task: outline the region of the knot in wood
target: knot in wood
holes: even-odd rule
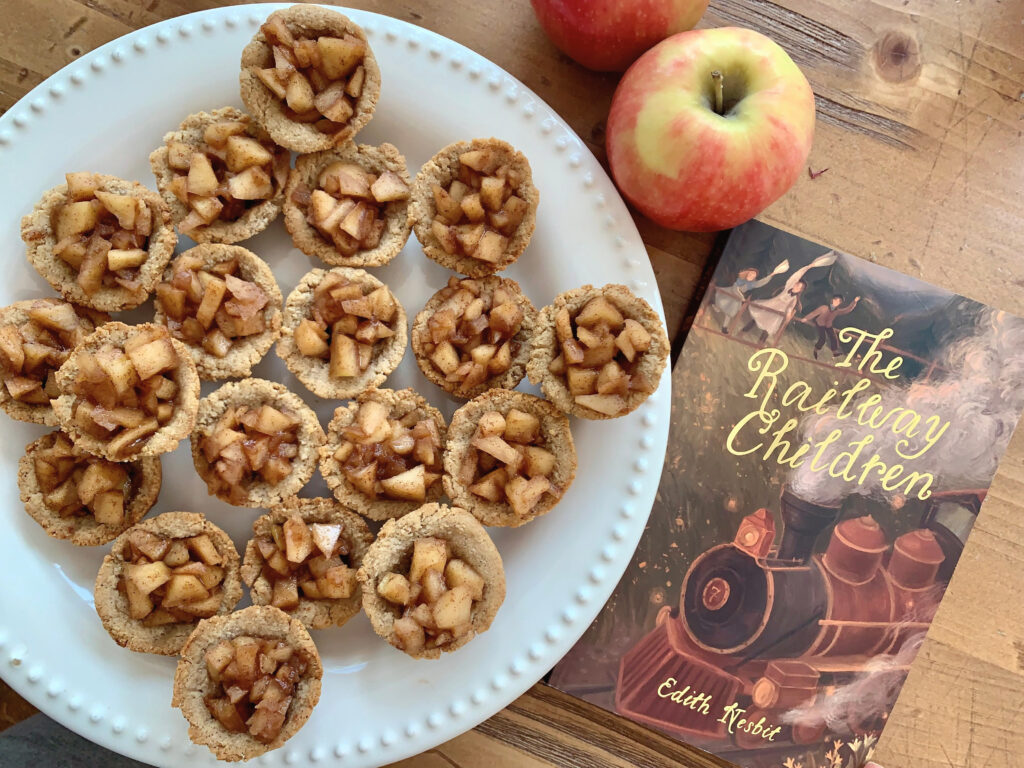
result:
[[[876,71],[883,80],[894,83],[905,83],[915,81],[921,70],[921,57],[919,43],[915,37],[903,30],[890,30],[883,33],[874,46],[873,55]]]

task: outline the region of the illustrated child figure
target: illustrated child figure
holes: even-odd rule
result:
[[[732,285],[717,292],[714,302],[716,307],[721,311],[724,317],[721,328],[722,332],[728,334],[729,329],[736,317],[744,308],[743,304],[746,294],[767,284],[778,274],[778,270],[758,279],[758,271],[754,268],[745,268],[739,271],[736,281]]]
[[[818,331],[818,339],[813,351],[813,355],[816,360],[819,352],[827,342],[834,357],[840,356],[840,348],[838,335],[833,325],[836,318],[849,313],[856,307],[861,297],[857,296],[847,305],[841,306],[844,297],[840,294],[835,294],[828,304],[819,306],[806,315],[803,320],[815,326]]]

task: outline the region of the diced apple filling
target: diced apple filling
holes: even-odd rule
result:
[[[199,258],[183,254],[173,263],[171,280],[157,284],[156,299],[166,316],[167,327],[175,337],[192,345],[201,347],[211,355],[222,359],[231,350],[234,340],[261,333],[265,330],[265,308],[269,301],[269,295],[257,284],[239,277],[237,260],[233,259],[206,267]]]
[[[289,707],[295,694],[296,685],[307,672],[308,664],[302,653],[279,640],[250,636],[241,636],[228,640],[224,640],[206,652],[205,659],[208,675],[215,684],[213,691],[205,696],[204,702],[211,715],[230,732],[247,733],[262,743],[269,744],[278,737],[286,721]]]
[[[424,502],[428,493],[441,479],[443,473],[442,462],[443,447],[436,422],[430,417],[421,418],[415,410],[401,416],[391,415],[385,405],[369,399],[361,404],[352,423],[342,430],[342,441],[334,456],[352,486],[371,500],[384,499]]]
[[[291,474],[293,459],[298,456],[300,419],[288,409],[263,404],[257,407],[241,406],[228,407],[209,434],[200,439],[200,450],[206,463],[205,470],[200,473],[206,482],[210,493],[230,503],[241,504],[247,499],[250,487],[257,479],[271,485],[276,485]]]
[[[184,234],[217,221],[236,221],[250,208],[274,197],[285,185],[289,171],[290,154],[268,140],[261,140],[251,135],[249,123],[222,119],[206,127],[200,145],[188,144],[176,139],[168,140],[168,164],[174,174],[169,186],[170,192],[190,211],[178,225],[179,231]]]
[[[194,623],[217,614],[220,609],[225,571],[222,556],[207,533],[181,538],[164,537],[136,527],[128,535],[126,551],[122,553],[125,563],[118,587],[127,600],[129,616],[148,628],[177,623]]]
[[[272,585],[271,605],[289,612],[297,607],[300,599],[345,599],[354,596],[357,584],[356,573],[349,560],[349,542],[342,534],[342,525],[334,523],[306,523],[299,515],[294,515],[282,524],[272,523],[269,535],[256,536],[255,545],[263,561],[262,574]]]
[[[80,172],[66,174],[68,200],[54,212],[52,223],[55,241],[52,252],[77,273],[76,282],[85,294],[91,296],[102,288],[123,288],[132,292],[142,291],[138,271],[148,257],[149,238],[154,228],[153,212],[142,198],[127,194],[100,190],[101,180],[96,173]]]
[[[302,355],[329,360],[329,377],[334,378],[346,378],[358,376],[368,369],[373,359],[375,344],[395,335],[394,325],[397,314],[397,303],[387,287],[362,286],[329,271],[315,289],[310,317],[302,320],[293,332],[294,343]]]
[[[523,198],[516,194],[523,180],[518,169],[507,163],[504,151],[492,147],[463,152],[459,157],[459,169],[457,177],[445,188],[435,184],[432,188],[436,211],[431,230],[440,247],[448,254],[468,256],[489,263],[499,262],[507,248],[509,239],[513,236],[528,212],[529,205]]]
[[[343,255],[348,256],[378,247],[386,226],[385,210],[388,203],[408,199],[409,187],[401,176],[391,171],[375,174],[353,163],[335,162],[327,166],[319,175],[316,189],[311,191],[304,182],[299,184],[291,195],[292,201],[306,210],[306,220]]]
[[[447,540],[436,538],[419,538],[414,543],[410,567],[407,574],[389,572],[382,577],[377,586],[377,594],[401,610],[401,617],[394,621],[394,633],[400,649],[415,655],[425,649],[437,648],[464,636],[472,631],[472,611],[475,604],[482,599],[485,587],[484,579],[464,560],[451,556]]]
[[[474,495],[491,502],[507,502],[518,516],[524,517],[532,513],[546,494],[559,499],[563,491],[551,481],[557,456],[545,447],[545,440],[539,419],[532,414],[513,408],[505,414],[495,411],[487,411],[480,417],[476,430],[459,471],[459,480]]]
[[[514,338],[522,326],[524,314],[512,293],[501,285],[491,290],[484,290],[480,280],[452,278],[439,294],[445,300],[428,321],[426,332],[420,340],[431,364],[461,392],[468,393],[489,379],[507,372],[520,348],[520,342]]]
[[[124,524],[126,507],[132,495],[133,483],[130,465],[115,463],[87,453],[75,447],[66,435],[57,431],[44,438],[44,444],[33,453],[33,466],[44,504],[63,518],[91,516],[100,524],[118,526]]]
[[[637,370],[639,362],[650,347],[652,336],[639,321],[625,317],[615,305],[602,295],[590,300],[574,317],[565,306],[558,309],[555,315],[555,332],[561,352],[548,366],[553,375],[564,377],[567,386],[576,403],[608,416],[617,416],[627,410],[627,395],[634,391],[648,393],[654,390],[653,384]]]
[[[354,35],[308,37],[295,35],[280,17],[271,17],[262,27],[267,46],[273,51],[273,67],[253,67],[252,72],[275,97],[282,101],[285,115],[297,122],[312,124],[319,131],[326,134],[335,134],[344,129],[353,115],[366,81],[365,57],[368,51],[366,43]]]
[[[82,352],[77,355],[79,370],[71,390],[77,397],[73,405],[72,415],[75,426],[84,433],[105,442],[112,457],[126,457],[136,452],[164,425],[173,418],[178,389],[174,374],[180,362],[166,328],[150,327],[138,332],[127,340],[122,350],[109,343],[92,352]]]
[[[15,400],[34,405],[46,405],[60,394],[54,375],[75,347],[96,327],[91,318],[79,315],[74,306],[58,299],[42,299],[33,302],[27,313],[29,318],[19,325],[12,323],[0,325],[0,373],[9,394]]]

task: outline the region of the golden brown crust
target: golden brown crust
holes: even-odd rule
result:
[[[57,426],[58,420],[50,404],[35,404],[22,402],[12,398],[7,387],[0,384],[0,408],[10,417],[20,421],[41,424],[47,426]],[[62,299],[52,298],[21,300],[0,309],[0,326],[9,324],[20,325],[29,320],[28,312],[37,302],[62,303]],[[97,327],[111,320],[108,314],[71,304],[79,318],[79,324],[87,333],[91,333]]]
[[[237,505],[248,507],[268,507],[278,504],[295,495],[306,485],[316,469],[320,446],[324,443],[324,434],[316,415],[303,400],[282,385],[262,379],[251,378],[225,384],[200,402],[191,439],[191,451],[196,472],[205,480],[204,473],[208,471],[208,465],[202,452],[201,441],[212,433],[220,416],[231,406],[245,405],[255,407],[266,404],[279,409],[287,408],[301,421],[298,430],[298,454],[291,462],[291,473],[275,486],[254,478],[250,484],[245,502]]]
[[[550,403],[540,398],[519,391],[496,389],[484,393],[461,407],[454,413],[449,428],[444,459],[445,474],[443,480],[446,493],[453,503],[469,511],[485,525],[495,527],[518,527],[550,511],[560,499],[547,492],[528,515],[519,516],[506,501],[491,502],[470,492],[458,479],[460,467],[471,445],[480,417],[488,411],[497,411],[504,416],[513,408],[532,414],[539,419],[544,440],[540,445],[555,455],[557,461],[549,481],[564,494],[572,483],[577,469],[577,456],[568,418]]]
[[[58,384],[65,393],[51,402],[61,428],[81,449],[114,461],[132,461],[140,457],[155,456],[172,451],[192,431],[199,402],[200,380],[194,363],[187,347],[176,339],[170,339],[179,359],[179,365],[173,376],[178,388],[173,417],[150,437],[140,450],[128,457],[110,456],[108,443],[84,433],[74,424],[73,409],[77,396],[70,392],[79,371],[77,356],[84,352],[94,352],[108,342],[121,350],[130,336],[159,326],[148,324],[130,326],[120,322],[111,322],[100,327],[77,347],[56,374]]]
[[[110,553],[104,558],[95,583],[95,607],[105,629],[118,644],[134,651],[166,655],[177,655],[196,625],[192,622],[184,622],[155,627],[145,627],[140,620],[130,618],[126,596],[117,588],[131,552],[128,538],[133,530],[141,529],[153,534],[169,538],[183,538],[204,534],[208,535],[223,559],[224,575],[220,614],[229,613],[243,596],[239,570],[239,557],[233,543],[226,533],[199,513],[175,511],[163,513],[143,521],[125,531],[114,541]]]
[[[434,294],[413,321],[410,337],[412,348],[419,368],[428,379],[454,397],[461,399],[471,399],[488,390],[496,388],[513,389],[525,378],[533,337],[537,329],[538,312],[530,300],[523,294],[519,283],[512,279],[498,276],[488,276],[475,279],[480,286],[480,296],[492,294],[495,288],[502,287],[514,297],[523,314],[522,326],[512,340],[520,345],[518,350],[512,357],[512,364],[506,372],[493,376],[465,392],[454,382],[447,381],[445,375],[431,361],[424,345],[430,341],[429,321],[434,314],[446,301],[438,292]]]
[[[194,743],[207,746],[218,759],[230,762],[250,759],[281,746],[305,724],[320,698],[323,667],[313,640],[302,623],[272,606],[251,606],[230,614],[201,621],[184,644],[174,677],[172,706],[178,708],[189,723],[189,737]],[[227,731],[209,712],[203,699],[215,691],[215,686],[208,673],[205,660],[205,653],[219,642],[240,636],[250,636],[284,641],[305,656],[308,666],[305,675],[299,680],[281,732],[273,742],[265,744],[247,734]]]
[[[173,253],[177,238],[172,225],[170,208],[158,194],[135,182],[104,174],[95,174],[100,181],[98,189],[107,192],[132,195],[145,201],[153,214],[152,232],[148,241],[148,257],[138,271],[140,290],[134,292],[120,286],[102,286],[93,294],[87,294],[78,284],[76,271],[67,263],[52,252],[57,243],[52,221],[57,210],[69,201],[67,184],[62,184],[47,191],[29,214],[21,219],[21,236],[27,247],[27,258],[40,275],[69,302],[105,312],[120,311],[134,308],[145,302],[155,287]]]
[[[482,277],[503,270],[516,261],[528,245],[535,229],[536,213],[539,203],[539,191],[533,183],[531,169],[527,158],[508,143],[496,138],[479,138],[453,143],[442,149],[420,169],[413,183],[409,213],[413,229],[427,256],[448,269],[472,277]],[[440,245],[431,230],[432,223],[437,211],[432,189],[435,184],[446,188],[458,175],[460,155],[465,152],[490,147],[507,155],[509,163],[521,173],[522,181],[513,192],[528,204],[527,213],[511,238],[501,260],[491,263],[460,254],[449,254]]]
[[[354,267],[377,267],[390,262],[403,248],[412,229],[408,218],[409,200],[394,201],[386,204],[383,215],[386,222],[386,228],[377,247],[348,256],[339,252],[333,243],[324,238],[306,219],[307,207],[296,204],[291,196],[301,182],[311,190],[317,189],[317,181],[322,170],[332,163],[340,161],[355,164],[374,174],[390,171],[398,175],[411,187],[411,181],[404,156],[391,144],[383,143],[379,147],[349,143],[336,149],[299,156],[290,174],[284,197],[284,221],[296,247],[330,265]]]
[[[364,521],[357,515],[332,499],[323,498],[307,499],[290,498],[253,522],[253,536],[269,536],[272,524],[282,524],[297,513],[307,524],[318,523],[339,524],[349,549],[348,566],[358,570],[366,551],[375,538]],[[310,599],[300,595],[298,607],[287,613],[310,629],[321,629],[333,626],[342,626],[361,609],[361,587],[351,597],[343,599]],[[253,538],[246,545],[241,572],[243,582],[249,587],[252,601],[255,605],[268,605],[272,597],[272,583],[262,574],[264,561]]]
[[[62,517],[45,503],[43,492],[39,485],[34,466],[34,456],[40,450],[52,446],[54,438],[60,431],[55,431],[35,440],[27,445],[18,467],[18,485],[21,499],[28,514],[53,538],[70,540],[72,544],[79,546],[97,546],[109,542],[142,519],[157,501],[162,481],[162,469],[159,457],[146,457],[127,463],[132,478],[132,493],[125,507],[124,523],[118,526],[99,523],[90,515]]]
[[[232,345],[225,357],[219,358],[209,353],[202,347],[183,342],[191,353],[201,379],[208,380],[250,376],[252,367],[260,361],[280,335],[283,298],[271,268],[252,251],[240,246],[212,243],[198,245],[184,252],[179,256],[191,256],[202,260],[206,267],[236,259],[238,264],[238,276],[259,286],[270,299],[263,310],[265,330],[258,334],[232,339]],[[154,301],[154,323],[166,325],[167,319],[158,296]],[[173,277],[173,261],[164,273],[163,280],[168,281]]]
[[[171,192],[170,185],[177,173],[168,164],[168,142],[177,141],[199,150],[205,147],[204,132],[209,125],[222,121],[235,121],[245,123],[247,127],[247,135],[262,141],[271,141],[269,137],[249,115],[233,107],[225,107],[209,112],[199,112],[187,116],[176,131],[168,132],[164,137],[164,144],[149,155],[150,165],[162,197],[171,214],[174,228],[189,214],[189,209]],[[197,227],[186,235],[198,243],[235,243],[249,238],[264,230],[281,213],[284,191],[283,186],[272,178],[275,189],[274,197],[251,207],[239,218],[233,221],[214,220],[211,224]]]
[[[370,499],[350,483],[334,455],[342,441],[341,431],[352,423],[361,404],[370,400],[379,402],[388,407],[390,418],[401,418],[415,411],[420,418],[431,418],[438,428],[442,447],[445,443],[447,430],[443,415],[414,390],[371,389],[363,393],[347,405],[337,408],[327,430],[327,441],[320,450],[320,471],[336,499],[347,507],[372,520],[381,521],[400,517],[420,507],[421,503],[390,499]],[[443,491],[442,483],[438,482],[428,491],[426,502],[435,502],[439,500]]]
[[[600,420],[619,417],[630,413],[647,400],[652,392],[630,391],[626,398],[626,409],[615,416],[607,415],[578,404],[568,389],[564,377],[551,374],[548,366],[560,353],[555,327],[555,313],[564,306],[573,318],[588,301],[598,296],[608,299],[625,317],[637,320],[651,335],[650,347],[643,355],[635,370],[654,386],[658,386],[670,353],[670,344],[661,319],[651,306],[623,285],[609,284],[599,288],[588,285],[558,295],[552,303],[541,310],[527,371],[531,383],[540,385],[545,396],[563,412],[582,418]]]
[[[362,286],[388,287],[378,279],[364,270],[345,267],[336,267],[330,270],[315,269],[306,274],[286,299],[282,333],[275,350],[291,372],[313,393],[325,399],[351,399],[366,390],[380,385],[397,367],[405,353],[408,335],[406,314],[397,297],[391,294],[396,306],[395,318],[390,324],[395,333],[392,337],[376,342],[374,349],[373,359],[369,367],[359,376],[340,379],[330,377],[328,361],[306,356],[300,353],[293,340],[293,334],[300,321],[309,317],[315,289],[329,272],[336,273],[345,279]]]
[[[240,90],[242,101],[253,117],[279,145],[300,153],[318,152],[342,145],[351,140],[371,119],[380,94],[381,81],[379,68],[365,34],[361,27],[340,13],[317,6],[296,4],[286,9],[276,11],[267,18],[281,17],[291,32],[312,38],[327,35],[340,37],[349,34],[366,42],[366,53],[362,64],[366,70],[362,93],[354,106],[354,113],[338,134],[323,134],[310,124],[296,122],[285,115],[282,102],[269,91],[252,70],[272,66],[273,55],[261,28],[241,53]]]
[[[400,616],[399,609],[378,595],[376,589],[382,577],[392,571],[407,572],[415,539],[427,537],[443,538],[448,542],[451,555],[467,562],[485,581],[482,599],[474,603],[472,611],[472,629],[465,635],[441,647],[429,648],[412,655],[416,658],[440,658],[441,653],[454,651],[488,629],[504,599],[506,586],[501,556],[481,524],[462,508],[430,503],[398,519],[386,522],[364,557],[358,576],[363,589],[363,608],[370,620],[376,633],[394,646],[399,647],[393,631],[394,620]]]

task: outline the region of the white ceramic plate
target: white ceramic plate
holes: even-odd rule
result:
[[[363,615],[341,629],[313,632],[325,666],[323,695],[309,722],[282,748],[257,761],[270,766],[313,761],[354,766],[382,765],[430,748],[477,724],[512,701],[550,669],[584,631],[618,580],[641,534],[656,492],[666,447],[671,386],[667,372],[656,395],[630,417],[604,422],[573,421],[580,468],[570,492],[553,512],[518,530],[491,529],[506,565],[508,598],[489,631],[440,661],[414,661],[377,638]],[[375,117],[357,138],[364,143],[393,142],[406,156],[412,174],[443,145],[459,139],[493,135],[507,140],[528,155],[541,196],[536,233],[525,254],[508,272],[538,307],[582,283],[623,282],[661,311],[657,286],[641,240],[615,188],[582,142],[544,102],[497,66],[452,41],[395,19],[358,11],[344,11],[365,28],[382,70],[382,94]],[[24,259],[18,224],[44,190],[62,182],[65,171],[99,170],[154,186],[147,155],[189,113],[239,103],[237,75],[241,50],[276,4],[217,9],[181,17],[129,34],[83,57],[38,86],[0,119],[0,238],[8,263],[0,289],[0,304],[52,294]],[[48,538],[17,501],[16,466],[24,445],[47,430],[1,418],[3,431],[0,461],[3,531],[0,541],[0,674],[23,696],[59,722],[111,750],[160,766],[216,764],[208,750],[190,745],[183,717],[169,706],[174,660],[121,650],[105,633],[93,609],[92,585],[106,547],[83,549]],[[164,484],[155,512],[177,509],[201,511],[227,530],[241,550],[259,511],[231,507],[208,497],[184,446],[163,458]],[[375,272],[397,293],[411,319],[450,274],[424,257],[413,236],[400,257]],[[244,244],[270,262],[285,295],[315,263],[296,249],[280,221]],[[450,417],[457,404],[421,376],[410,351],[386,386],[415,387]],[[317,401],[270,352],[254,374],[284,383],[314,406],[325,424],[337,403]],[[319,477],[302,495],[326,494]],[[146,319],[150,304],[131,319]]]

